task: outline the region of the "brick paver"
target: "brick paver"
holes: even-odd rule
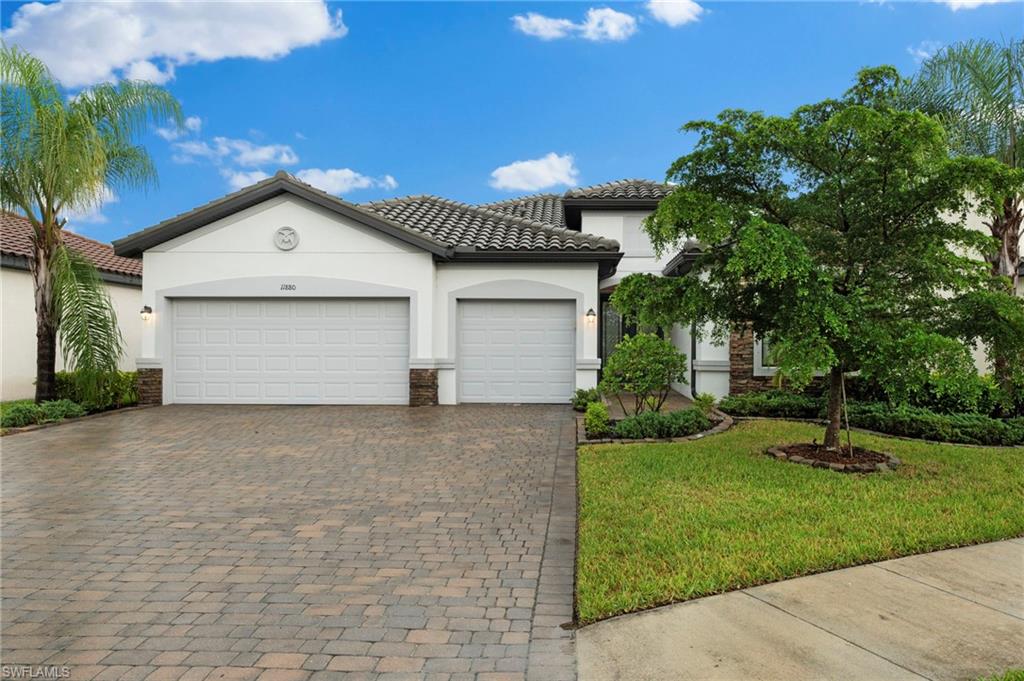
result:
[[[469,406],[432,408],[173,406],[130,412],[7,437],[2,439],[2,659],[5,664],[70,665],[72,681],[327,681],[331,679],[574,679],[575,663],[572,634],[560,626],[571,619],[575,516],[573,420],[568,408],[547,406]]]

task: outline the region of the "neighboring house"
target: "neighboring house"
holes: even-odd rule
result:
[[[0,361],[0,400],[30,398],[34,396],[36,369],[36,323],[33,282],[29,269],[33,252],[31,238],[33,227],[25,217],[10,213],[0,213],[0,252],[2,256],[0,271],[0,317],[2,321]],[[120,366],[126,370],[133,370],[141,348],[141,323],[140,316],[142,281],[142,264],[140,260],[116,256],[111,246],[65,230],[64,237],[67,246],[91,260],[98,269],[113,303],[125,343],[125,353]],[[58,350],[57,370],[64,368],[63,358]]]

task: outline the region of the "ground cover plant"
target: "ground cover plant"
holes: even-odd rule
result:
[[[579,451],[579,529],[577,571],[577,605],[581,622],[590,622],[617,614],[811,573],[939,549],[1024,535],[1020,498],[1024,495],[1024,447],[995,449],[938,445],[853,432],[854,445],[892,453],[903,461],[895,471],[867,475],[843,474],[777,461],[765,455],[765,443],[810,441],[821,430],[815,425],[781,421],[742,421],[724,433],[686,442],[582,446]]]

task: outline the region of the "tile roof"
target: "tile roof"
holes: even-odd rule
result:
[[[537,195],[524,196],[481,205],[480,207],[518,217],[559,227],[565,227],[565,219],[563,209],[563,197],[559,194],[535,194]]]
[[[131,277],[142,277],[142,263],[140,259],[128,258],[115,255],[112,245],[90,239],[70,231],[63,230],[64,243],[73,250],[89,259],[99,270]],[[28,219],[20,215],[2,211],[0,215],[0,251],[4,254],[31,259],[33,255],[32,239],[33,227]]]
[[[181,235],[199,227],[283,193],[290,193],[315,203],[327,209],[357,220],[374,222],[374,226],[398,238],[412,242],[431,251],[439,252],[444,250],[445,245],[429,235],[396,223],[381,219],[379,215],[304,182],[287,172],[280,170],[273,175],[246,187],[117,240],[112,244],[116,251],[131,256],[140,254],[147,249]]]
[[[616,241],[566,229],[523,217],[519,217],[484,206],[473,206],[434,196],[420,195],[361,204],[363,208],[457,248],[490,251],[508,251],[591,252],[598,251],[617,252],[620,245]]]
[[[673,186],[644,179],[624,179],[570,190],[565,193],[564,198],[571,200],[575,199],[596,200],[624,200],[659,201],[670,193]]]

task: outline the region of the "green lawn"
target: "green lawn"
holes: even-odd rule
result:
[[[853,433],[854,443],[895,454],[904,462],[895,472],[853,476],[775,460],[760,453],[769,445],[821,439],[822,427],[790,422],[744,421],[723,434],[685,443],[589,446],[580,448],[578,463],[580,506],[576,598],[582,623],[622,613],[811,573],[949,547],[1024,535],[1024,448],[1005,449],[944,446]]]

